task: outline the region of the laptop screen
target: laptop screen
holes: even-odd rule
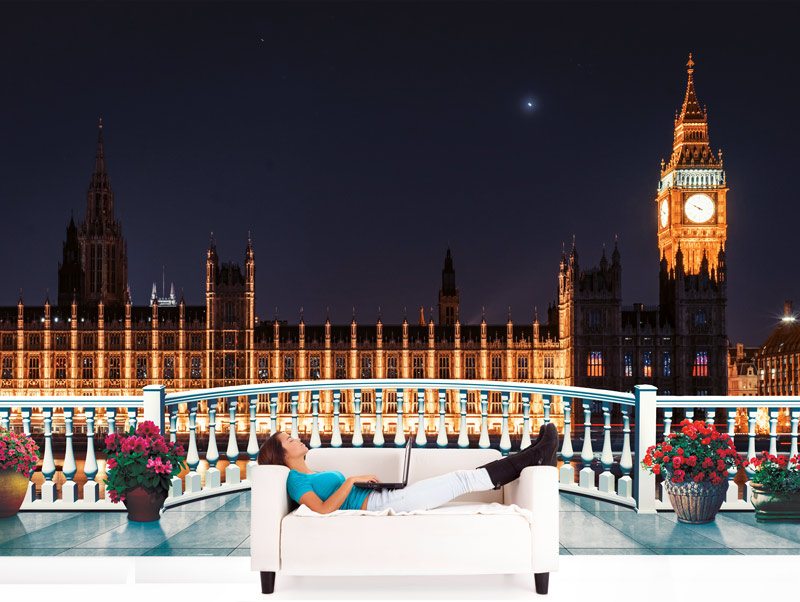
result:
[[[409,436],[406,447],[405,461],[403,483],[407,485],[409,470],[410,460],[410,456],[412,445],[412,438]]]

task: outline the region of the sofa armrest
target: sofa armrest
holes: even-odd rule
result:
[[[251,569],[259,571],[278,571],[280,567],[280,551],[281,521],[289,512],[289,500],[286,483],[289,472],[288,467],[280,465],[256,465],[251,470],[251,527],[250,531]]]
[[[503,486],[504,503],[508,505],[513,504],[531,511],[533,515],[531,527],[533,559],[533,572],[542,573],[557,570],[559,557],[559,495],[558,472],[556,468],[551,466],[528,466],[523,469],[519,478]]]

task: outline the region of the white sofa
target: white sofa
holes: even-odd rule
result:
[[[262,594],[273,593],[276,574],[316,576],[331,575],[434,575],[534,573],[535,590],[542,595],[547,593],[550,572],[558,569],[559,551],[559,505],[557,468],[550,466],[525,467],[519,479],[497,490],[469,493],[444,506],[487,503],[514,504],[531,512],[533,516],[512,512],[497,514],[456,514],[364,515],[358,510],[343,511],[336,515],[297,516],[298,505],[288,497],[285,483],[290,470],[286,466],[260,465],[252,469],[251,516],[251,569],[261,573]],[[346,475],[376,474],[381,480],[402,481],[403,448],[315,448],[308,451],[305,462],[314,471],[337,470]],[[413,448],[408,484],[453,470],[475,468],[503,456],[495,449],[441,449]]]

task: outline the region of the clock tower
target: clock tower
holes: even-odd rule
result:
[[[699,274],[705,257],[709,271],[719,272],[719,254],[724,248],[726,240],[727,218],[726,195],[727,189],[721,149],[715,156],[709,144],[707,110],[698,101],[693,78],[694,62],[690,53],[687,64],[688,82],[680,114],[675,118],[673,149],[668,163],[662,160],[661,175],[655,200],[658,238],[659,258],[666,260],[668,271],[675,268],[675,259],[679,249],[682,253],[683,267],[686,274]]]

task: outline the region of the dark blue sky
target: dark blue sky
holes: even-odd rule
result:
[[[332,321],[349,322],[354,304],[359,322],[373,322],[381,305],[384,323],[401,322],[404,305],[414,321],[418,305],[435,306],[446,244],[452,247],[465,322],[477,322],[484,304],[489,322],[504,322],[509,304],[515,322],[528,322],[554,298],[561,245],[576,236],[581,266],[595,265],[618,234],[622,258],[624,303],[658,303],[655,196],[660,160],[670,155],[674,112],[684,97],[686,53],[695,52],[697,95],[708,105],[712,147],[723,148],[728,181],[729,338],[755,345],[764,341],[788,297],[800,302],[797,247],[796,138],[800,129],[796,26],[800,12],[793,4],[488,4],[252,4],[156,4],[2,5],[0,15],[4,92],[0,98],[0,256],[4,261],[0,304],[15,304],[21,286],[26,303],[42,305],[47,287],[56,299],[57,266],[71,209],[82,219],[93,160],[97,117],[104,116],[107,162],[127,245],[133,303],[145,304],[162,267],[190,303],[203,303],[205,249],[213,229],[221,259],[243,262],[247,231],[251,229],[257,260],[257,314],[296,322],[302,305],[307,323],[321,322],[329,305]],[[528,97],[536,99],[536,112],[522,110]]]

